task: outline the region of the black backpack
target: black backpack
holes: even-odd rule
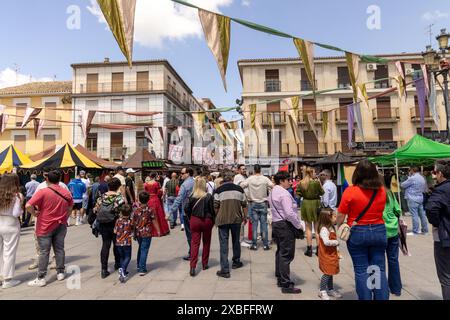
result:
[[[110,202],[106,202],[103,198],[99,209],[97,213],[97,219],[98,223],[110,223],[114,221],[116,219],[117,215],[117,211],[115,207],[115,202],[114,200]]]

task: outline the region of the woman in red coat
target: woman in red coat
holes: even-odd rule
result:
[[[152,173],[150,176],[150,181],[145,184],[144,188],[146,192],[151,196],[148,202],[149,207],[154,210],[156,217],[160,227],[160,235],[162,236],[169,235],[170,231],[168,223],[165,217],[165,214],[163,209],[161,200],[162,194],[161,186],[156,180],[156,173]],[[156,234],[152,236],[158,236]]]

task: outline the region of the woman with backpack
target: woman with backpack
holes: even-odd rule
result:
[[[119,216],[120,212],[125,204],[125,201],[120,191],[121,185],[122,185],[120,180],[116,178],[112,178],[108,183],[108,191],[98,199],[94,211],[98,225],[98,230],[102,238],[102,247],[100,256],[101,258],[101,267],[102,269],[101,274],[102,280],[110,275],[108,269],[108,261],[110,252],[111,244],[113,245],[113,249],[115,260],[115,270],[120,269],[120,258],[116,243],[116,238],[114,231],[115,223]]]
[[[216,214],[214,208],[214,200],[212,195],[207,192],[207,185],[205,177],[196,177],[194,184],[194,190],[185,209],[186,214],[189,218],[192,236],[191,243],[190,268],[190,274],[192,277],[196,275],[196,269],[201,238],[203,239],[202,260],[202,264],[203,270],[207,270],[209,267],[208,265],[210,249],[212,231]]]

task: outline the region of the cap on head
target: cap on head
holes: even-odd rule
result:
[[[126,170],[126,172],[127,174],[132,173],[136,173],[136,171],[134,169],[130,168]]]

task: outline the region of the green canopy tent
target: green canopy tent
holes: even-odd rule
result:
[[[396,171],[397,179],[399,179],[399,166],[410,166],[414,165],[419,166],[428,166],[433,165],[435,161],[439,159],[450,158],[450,146],[445,144],[439,143],[423,137],[419,135],[415,135],[407,144],[394,151],[394,152],[388,155],[378,157],[368,158],[381,167],[394,167]],[[398,196],[400,205],[401,205],[400,194],[400,187],[398,190]]]

